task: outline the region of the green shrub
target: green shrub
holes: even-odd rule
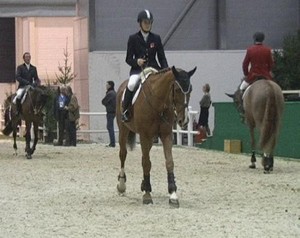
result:
[[[283,42],[283,46],[282,50],[274,50],[274,55],[275,66],[273,70],[274,76],[274,80],[280,85],[283,90],[295,90],[300,89],[300,31],[298,31],[296,35],[288,35],[284,38]]]

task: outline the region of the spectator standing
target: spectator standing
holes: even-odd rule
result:
[[[204,128],[206,131],[207,136],[210,136],[211,134],[210,129],[208,123],[209,114],[209,110],[211,103],[210,89],[210,85],[209,84],[205,84],[202,89],[202,90],[204,94],[202,98],[199,103],[200,105],[200,114],[198,124],[198,128],[200,129]]]
[[[67,87],[63,86],[59,88],[58,89],[58,93],[57,97],[55,101],[54,112],[55,117],[58,123],[58,131],[59,129],[58,135],[58,139],[57,143],[53,144],[56,146],[62,146],[63,144],[63,140],[65,136],[66,126],[68,113],[66,109],[65,108],[68,104],[69,103],[69,99],[67,95],[66,88]]]
[[[80,117],[79,108],[80,108],[78,102],[77,98],[73,93],[72,89],[69,85],[66,90],[67,91],[67,95],[70,100],[67,106],[65,106],[65,108],[68,112],[67,132],[68,138],[68,143],[70,143],[66,145],[75,146],[77,145],[77,135],[76,133],[78,121]]]
[[[114,82],[112,81],[107,81],[106,86],[106,94],[104,98],[102,99],[102,103],[106,108],[106,112],[107,112],[106,116],[107,122],[107,128],[109,135],[110,143],[106,146],[111,147],[115,147],[115,138],[114,125],[114,121],[116,114],[116,93],[114,87]]]

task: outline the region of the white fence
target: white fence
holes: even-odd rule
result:
[[[178,127],[178,124],[176,129],[173,129],[173,132],[176,133],[177,140],[177,144],[180,145],[184,144],[183,143],[183,139],[182,141],[183,135],[187,135],[187,145],[189,146],[193,146],[194,143],[193,138],[194,135],[200,133],[197,131],[193,131],[193,123],[195,119],[197,122],[197,118],[196,117],[198,113],[198,111],[193,111],[192,112],[191,107],[189,107],[189,122],[187,128],[187,130],[183,130]],[[77,132],[78,134],[83,133],[108,133],[107,130],[103,130],[87,129],[84,130],[81,129],[77,130]],[[94,116],[103,117],[101,116],[106,116],[106,112],[80,112],[80,115],[89,116],[89,117]],[[115,130],[115,132],[118,132],[118,130]]]

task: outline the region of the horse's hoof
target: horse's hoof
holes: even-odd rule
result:
[[[143,204],[148,205],[149,204],[153,204],[153,201],[150,193],[145,193],[143,196]]]
[[[32,159],[32,155],[28,154],[26,154],[26,158],[28,159]]]
[[[249,168],[252,169],[256,169],[256,165],[250,165]]]
[[[179,203],[178,199],[174,200],[175,199],[169,199],[169,204],[171,208],[179,208]]]
[[[117,188],[119,195],[123,195],[125,193],[126,189],[126,185],[125,184],[123,185],[118,184],[117,187]]]
[[[264,174],[270,174],[270,170],[264,170]]]

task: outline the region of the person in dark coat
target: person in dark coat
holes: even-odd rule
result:
[[[200,114],[198,122],[198,128],[201,129],[205,129],[207,136],[210,136],[211,134],[210,129],[208,123],[209,114],[209,110],[211,103],[210,91],[210,87],[209,84],[205,84],[202,89],[204,94],[202,98],[199,103],[200,105]]]
[[[67,140],[67,136],[65,136],[65,135],[67,131],[66,128],[67,126],[68,112],[65,107],[68,105],[70,100],[67,95],[67,90],[65,86],[61,86],[63,87],[59,87],[57,91],[58,93],[56,99],[55,98],[54,111],[55,119],[57,120],[58,124],[58,128],[59,132],[58,135],[58,139],[57,143],[53,144],[56,146],[62,146],[63,144],[64,137],[66,137],[66,141]]]
[[[80,113],[79,111],[80,107],[78,103],[78,100],[76,96],[73,92],[71,87],[69,86],[67,86],[66,90],[67,96],[69,99],[69,101],[65,108],[66,109],[68,114],[67,119],[67,127],[66,125],[67,132],[66,146],[76,146],[77,144],[77,127],[78,121],[80,117]]]
[[[114,121],[116,113],[116,93],[114,87],[114,82],[112,81],[107,81],[106,86],[106,94],[104,98],[102,99],[102,103],[106,108],[106,112],[107,112],[106,116],[107,120],[107,128],[109,135],[110,142],[108,146],[109,147],[115,147],[115,138],[114,125]]]
[[[145,67],[151,67],[157,70],[169,67],[165,55],[164,49],[161,40],[160,36],[151,32],[152,25],[153,21],[153,17],[152,13],[148,10],[142,10],[138,15],[137,21],[140,27],[140,31],[134,34],[129,36],[127,46],[126,63],[131,67],[130,72],[130,76],[127,87],[125,91],[123,106],[122,122],[129,122],[128,108],[131,102],[133,96],[133,92],[136,85],[140,78],[140,74]],[[157,56],[159,63],[159,65],[156,59]]]
[[[22,95],[23,97],[25,90],[25,86],[30,85],[34,87],[38,85],[40,85],[40,79],[39,79],[36,67],[34,66],[30,63],[31,59],[31,56],[29,52],[24,52],[23,57],[24,63],[20,65],[17,67],[16,76],[16,80],[17,80],[19,84],[18,89],[16,93],[16,97],[13,99],[13,103],[16,104],[17,110],[17,114],[21,114],[21,103]]]

